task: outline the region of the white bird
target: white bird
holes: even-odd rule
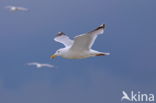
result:
[[[31,62],[33,63],[29,63],[26,65],[32,66],[36,66],[38,68],[46,67],[51,68],[55,67],[54,66],[50,64],[43,64],[35,62]]]
[[[18,11],[28,11],[28,9],[23,7],[11,6],[6,6],[6,8],[13,12]]]
[[[125,91],[122,91],[123,97],[122,96],[121,101],[125,99],[131,101],[131,100]]]
[[[91,57],[98,56],[105,56],[110,54],[111,53],[106,53],[97,51],[92,49],[91,48],[95,41],[95,40],[99,34],[102,34],[104,32],[105,24],[103,24],[101,25],[95,29],[90,32],[76,36],[74,39],[75,40],[72,40],[62,32],[59,32],[54,39],[56,42],[60,42],[60,43],[64,44],[65,48],[62,48],[56,51],[55,54],[51,55],[51,58],[55,58],[57,56],[62,56],[63,58],[72,59],[78,59]]]

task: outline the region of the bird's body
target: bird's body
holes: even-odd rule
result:
[[[18,11],[28,11],[28,9],[23,7],[11,6],[7,6],[6,8],[13,12]]]
[[[46,67],[51,68],[55,67],[54,66],[50,64],[43,64],[35,62],[31,62],[33,63],[29,63],[26,65],[32,66],[36,66],[38,68]]]
[[[68,39],[70,38],[63,33],[64,32],[59,32],[55,38],[53,39],[56,41],[61,43],[65,45],[65,48],[62,48],[56,51],[56,53],[50,57],[55,58],[57,56],[62,56],[63,58],[72,59],[78,59],[91,57],[96,56],[109,55],[109,53],[105,53],[101,52],[91,49],[92,45],[93,45],[95,40],[98,35],[103,33],[105,25],[103,24],[104,25],[100,25],[99,27],[92,31],[84,34],[79,35],[74,38],[74,40]]]
[[[78,51],[73,51],[69,49],[71,48],[64,48],[62,53],[62,57],[69,59],[75,59],[86,58],[90,56],[88,52],[89,51],[80,51],[82,52]]]
[[[63,58],[72,59],[79,59],[91,57],[100,55],[99,56],[101,55],[99,54],[104,55],[102,52],[100,52],[90,49],[92,50],[78,51],[73,51],[69,49],[71,48],[63,48],[62,51],[63,49],[62,56]]]

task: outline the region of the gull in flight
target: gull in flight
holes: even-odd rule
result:
[[[28,9],[23,7],[11,6],[6,6],[6,8],[13,12],[18,11],[28,11]]]
[[[46,67],[51,68],[55,67],[54,66],[50,64],[43,64],[35,62],[31,62],[33,63],[29,63],[26,65],[32,66],[36,66],[38,68]]]
[[[65,48],[58,49],[52,56],[51,54],[51,58],[55,58],[57,56],[62,56],[63,58],[72,59],[78,59],[91,57],[98,56],[105,56],[110,54],[111,53],[106,53],[97,51],[92,49],[91,48],[95,41],[98,35],[103,33],[105,28],[105,24],[103,24],[101,25],[95,29],[87,33],[79,35],[74,38],[74,40],[72,40],[66,35],[62,32],[59,32],[54,39],[57,42],[64,44]]]
[[[121,101],[125,99],[131,101],[131,100],[125,91],[122,91],[123,97],[122,96]]]

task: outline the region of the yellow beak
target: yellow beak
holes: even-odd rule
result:
[[[57,57],[58,56],[54,54],[49,57],[53,59]]]

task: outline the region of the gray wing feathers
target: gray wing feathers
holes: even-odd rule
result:
[[[73,42],[73,40],[72,40],[62,32],[59,32],[54,39],[56,42],[59,42],[65,45],[65,47],[67,47],[72,46]]]
[[[85,34],[79,35],[75,37],[74,42],[71,48],[73,50],[87,50],[91,49],[91,48],[95,41],[97,36],[100,34],[102,34],[104,32],[105,24],[103,24],[101,25],[92,31]]]

